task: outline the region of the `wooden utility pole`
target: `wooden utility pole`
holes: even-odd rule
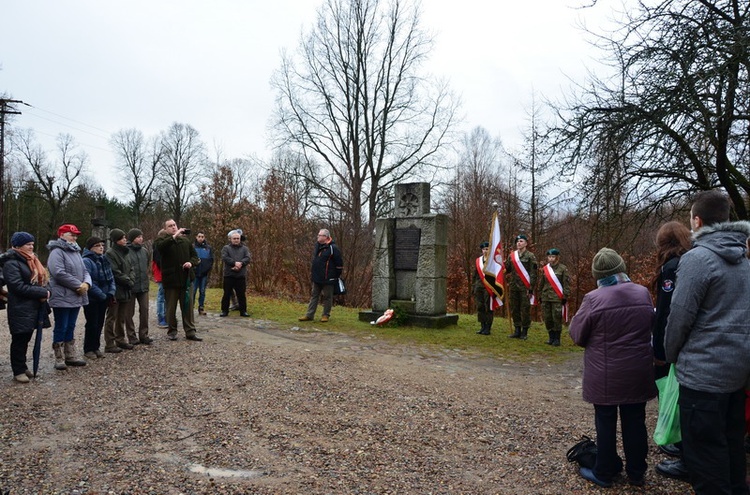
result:
[[[5,193],[5,148],[4,144],[5,130],[5,114],[21,114],[21,112],[16,110],[11,104],[24,103],[19,100],[6,99],[0,98],[0,249],[5,250],[6,246],[6,226],[4,205]]]

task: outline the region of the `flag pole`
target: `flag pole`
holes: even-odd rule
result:
[[[506,314],[506,319],[508,323],[509,332],[513,334],[513,324],[511,318],[511,314],[510,309],[508,305],[508,294],[506,282],[503,276],[502,288],[503,286],[503,293],[502,298],[503,304]],[[494,214],[498,216],[499,220],[500,209],[499,204],[496,200],[493,200],[492,205],[494,210]],[[503,271],[505,268],[503,264]]]

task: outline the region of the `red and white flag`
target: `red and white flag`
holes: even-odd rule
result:
[[[484,264],[483,271],[485,275],[484,283],[487,288],[493,296],[491,299],[491,309],[496,309],[503,305],[502,301],[504,281],[504,274],[503,263],[504,261],[502,247],[498,213],[496,211],[493,216],[490,234],[490,247],[488,258]]]

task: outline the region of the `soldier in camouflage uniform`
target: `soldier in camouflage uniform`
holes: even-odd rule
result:
[[[540,297],[543,321],[545,322],[549,337],[547,344],[559,347],[562,330],[562,308],[567,302],[570,292],[570,281],[567,268],[564,264],[559,263],[560,257],[560,250],[553,248],[546,252],[548,268],[544,268],[540,281],[538,293]],[[551,283],[545,271],[549,270],[554,273],[555,277],[559,283],[558,288],[562,293],[562,299]]]
[[[510,309],[514,326],[514,333],[508,337],[527,340],[528,330],[531,324],[531,318],[530,314],[531,304],[530,299],[533,295],[533,290],[536,285],[537,275],[537,262],[534,254],[527,250],[528,242],[527,235],[520,234],[515,238],[516,250],[511,252],[505,264],[506,281],[509,292]],[[527,278],[525,282],[514,263],[515,258],[525,270]]]

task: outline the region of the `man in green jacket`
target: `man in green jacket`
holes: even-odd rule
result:
[[[200,261],[193,244],[187,236],[191,232],[184,228],[179,228],[172,218],[165,222],[164,230],[167,231],[154,241],[155,248],[161,256],[162,283],[165,291],[166,309],[166,316],[168,327],[168,336],[170,340],[177,340],[177,325],[176,310],[179,302],[181,311],[183,327],[187,340],[202,341],[197,335],[193,315],[192,299],[190,291],[191,283],[194,278],[194,268]]]

